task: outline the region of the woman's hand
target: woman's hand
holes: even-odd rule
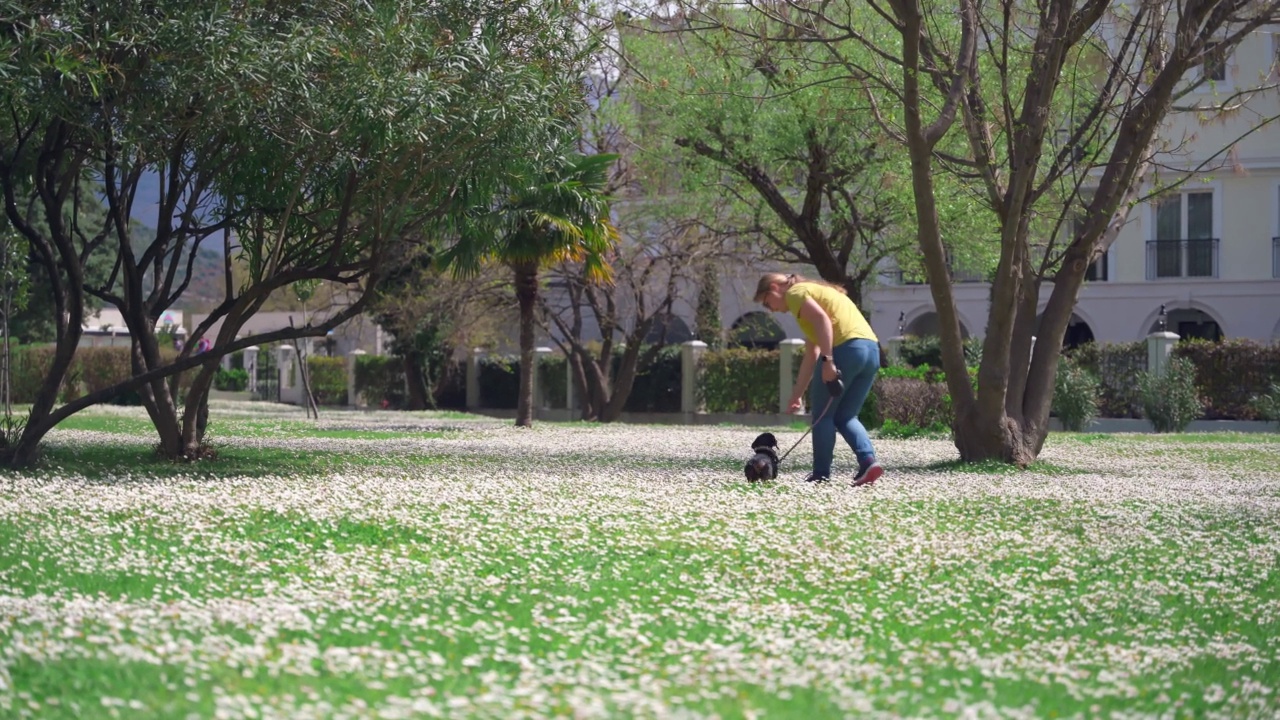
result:
[[[839,375],[838,370],[834,364],[833,360],[821,362],[821,376],[824,383],[826,383],[836,379]]]
[[[801,393],[791,392],[791,401],[787,403],[787,413],[800,413],[800,407],[803,406],[803,401],[801,401]]]

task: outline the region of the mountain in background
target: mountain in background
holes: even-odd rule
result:
[[[189,312],[206,311],[225,297],[225,287],[222,245],[220,237],[210,237],[202,243],[192,267],[192,280],[173,307]],[[157,173],[146,173],[140,178],[134,200],[132,219],[140,225],[135,236],[140,244],[147,245],[154,236],[154,228],[157,223],[160,189],[160,179]],[[186,275],[186,268],[184,264],[179,270],[174,284],[180,284]]]

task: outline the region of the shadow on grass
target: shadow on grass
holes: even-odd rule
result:
[[[128,444],[110,445],[48,445],[44,449],[36,469],[44,472],[65,470],[92,480],[120,482],[122,477],[203,479],[214,480],[226,477],[261,477],[287,475],[322,475],[354,468],[381,467],[419,468],[439,464],[443,460],[437,456],[381,453],[377,455],[349,453],[303,452],[286,448],[219,447],[215,444],[216,456],[193,462],[174,462],[158,455],[153,445]]]
[[[1016,476],[1026,473],[1032,473],[1044,475],[1084,475],[1093,474],[1091,470],[1063,466],[1043,461],[1035,461],[1025,469],[995,460],[989,460],[973,463],[969,463],[959,459],[914,465],[896,465],[889,469],[933,474],[988,475]]]

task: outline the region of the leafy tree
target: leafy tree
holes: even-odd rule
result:
[[[200,456],[207,415],[207,395],[222,355],[251,345],[322,334],[363,311],[397,246],[432,234],[422,229],[448,224],[457,208],[480,206],[524,164],[540,164],[581,106],[582,42],[572,24],[574,5],[556,0],[444,0],[426,5],[405,0],[276,2],[263,0],[209,6],[166,0],[138,4],[64,3],[52,15],[42,2],[7,0],[0,28],[9,50],[0,62],[0,185],[9,222],[25,237],[51,282],[56,327],[54,359],[20,439],[9,447],[9,464],[27,464],[42,436],[64,417],[128,389],[138,389],[158,432],[161,452],[176,459]],[[133,340],[133,379],[54,409],[57,393],[74,356],[89,296],[119,308]],[[227,264],[225,297],[193,333],[178,359],[162,353],[154,322],[183,293],[195,253],[221,238]],[[347,286],[353,301],[322,320],[239,338],[245,323],[274,292],[317,279]],[[160,175],[160,207],[154,234],[138,245],[129,240],[129,220],[139,181],[150,172]],[[102,224],[67,210],[84,177],[100,184],[107,212]],[[99,251],[114,259],[112,276],[100,284],[87,277],[82,259]],[[164,378],[199,368],[184,399],[174,398]],[[48,232],[26,219],[22,188],[33,188]],[[242,260],[247,270],[240,282],[232,282],[232,259]],[[211,336],[214,350],[195,356],[198,339]]]
[[[534,352],[540,269],[551,262],[568,260],[582,263],[587,275],[594,280],[606,280],[612,272],[606,259],[617,240],[617,231],[609,217],[608,203],[604,193],[608,168],[618,157],[609,154],[575,155],[565,157],[543,172],[513,186],[495,208],[478,208],[471,224],[463,229],[459,242],[445,252],[443,262],[464,274],[475,273],[486,259],[494,259],[512,269],[516,297],[519,304],[521,361],[516,426],[532,426]]]
[[[697,286],[705,268],[724,260],[720,241],[703,233],[698,226],[671,220],[662,209],[645,204],[624,206],[618,212],[620,226],[626,228],[611,256],[614,273],[612,283],[595,282],[579,263],[563,263],[552,268],[551,279],[558,292],[543,294],[544,329],[566,355],[582,405],[582,419],[612,422],[622,414],[640,369],[651,364],[672,339],[676,304],[688,301],[693,292],[702,292]],[[598,339],[588,331],[593,327],[599,331]]]
[[[695,317],[696,322],[695,335],[702,341],[706,343],[709,349],[718,350],[724,346],[723,332],[721,323],[719,270],[718,264],[708,263],[702,269],[698,290]]]
[[[721,194],[734,210],[719,230],[726,235],[761,239],[761,255],[774,261],[813,266],[822,279],[843,285],[856,304],[886,265],[917,270],[909,164],[874,118],[874,109],[823,46],[804,42],[802,31],[767,12],[726,4],[710,4],[697,17],[702,27],[683,22],[680,17],[642,16],[626,25],[620,39],[621,52],[637,78],[629,87],[640,110],[632,120],[652,175],[671,174],[680,192]],[[973,247],[979,234],[958,202],[949,237],[958,250]],[[853,38],[834,43],[841,53],[869,54]],[[654,165],[669,165],[673,156],[681,160],[677,169],[659,170]],[[971,270],[981,258],[961,258]],[[722,32],[723,25],[737,28],[740,32]]]
[[[959,0],[954,4],[905,0],[837,0],[821,3],[781,0],[752,4],[751,17],[782,25],[798,44],[818,46],[871,106],[879,129],[908,152],[917,240],[940,324],[944,367],[956,415],[954,438],[963,461],[998,459],[1022,466],[1032,462],[1044,444],[1062,339],[1089,264],[1108,248],[1142,196],[1149,171],[1172,161],[1202,116],[1221,120],[1270,85],[1250,82],[1220,95],[1201,68],[1220,62],[1249,34],[1280,19],[1278,0],[1186,0],[1118,5],[1104,0]],[[997,235],[991,246],[998,253],[976,390],[966,371],[959,320],[947,266],[944,178],[949,173],[965,181]],[[760,34],[750,23],[734,26],[698,3],[679,3],[689,26],[750,37]],[[1038,298],[1044,282],[1052,283],[1048,303],[1037,322]],[[844,52],[848,39],[857,40],[857,52]],[[1181,171],[1177,183],[1195,174]]]
[[[497,272],[491,267],[483,268],[480,275],[461,281],[435,267],[435,256],[429,252],[421,252],[402,258],[379,286],[378,300],[373,307],[375,320],[391,337],[390,350],[402,360],[407,387],[407,410],[421,410],[435,407],[435,389],[444,378],[449,363],[459,350],[493,343],[498,333],[493,324],[497,318],[507,316],[512,307],[509,294],[505,292],[507,271]]]
[[[5,218],[2,223],[13,232],[13,251],[16,257],[20,256],[25,269],[23,302],[15,310],[10,322],[10,335],[21,343],[45,343],[54,341],[53,294],[42,265],[23,236],[13,230]],[[106,212],[100,198],[101,188],[84,177],[64,212],[64,223],[71,223],[76,216],[84,218],[83,224],[92,227],[102,227]],[[96,252],[84,259],[86,277],[92,282],[100,284],[110,276],[113,259],[103,252]],[[40,212],[40,198],[28,189],[29,196],[22,203],[28,221],[45,233],[49,230]],[[86,312],[96,312],[103,304],[95,298],[89,296],[86,300]],[[132,227],[138,229],[136,222]]]

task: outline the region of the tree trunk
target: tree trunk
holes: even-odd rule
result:
[[[159,438],[157,452],[163,457],[174,460],[183,458],[182,424],[175,402],[165,378],[160,378],[143,385],[138,391],[142,403],[152,421]],[[143,328],[128,314],[121,312],[133,337],[132,346],[132,365],[135,376],[161,366],[157,341],[150,327]]]
[[[594,407],[592,402],[590,386],[588,379],[588,367],[592,361],[588,353],[576,345],[571,351],[568,360],[571,364],[572,372],[571,380],[574,384],[575,396],[581,407],[579,415],[580,420],[589,420],[594,419]]]
[[[17,441],[6,453],[9,467],[19,468],[28,466],[37,459],[39,442],[55,424],[50,418],[60,390],[70,368],[82,331],[78,321],[79,313],[75,313],[55,347],[54,359],[34,400],[26,425]]]
[[[181,447],[178,453],[169,459],[193,461],[202,457],[205,450],[203,440],[208,424],[208,398],[220,361],[220,357],[215,357],[200,366],[184,399],[184,409],[181,424]]]
[[[425,410],[434,404],[428,403],[429,391],[429,385],[423,367],[425,354],[418,350],[409,350],[403,356],[403,369],[406,381],[408,410]]]
[[[612,392],[602,420],[612,422],[619,418],[630,395],[638,371],[643,337],[647,336],[654,323],[651,317],[635,327],[627,341],[619,366],[617,374],[612,384]],[[660,345],[647,355],[649,359],[656,357]]]
[[[995,416],[983,416],[978,403],[969,403],[965,410],[958,410],[954,427],[955,444],[960,454],[960,459],[965,462],[979,462],[987,460],[995,460],[1024,467],[1033,462],[1043,439],[1030,434],[1019,420],[1011,417],[1000,408]]]
[[[533,382],[535,367],[534,339],[535,325],[534,311],[537,299],[537,264],[528,262],[514,264],[516,295],[519,303],[520,319],[520,354],[519,387],[516,419],[515,424],[519,427],[531,427],[533,423]]]

